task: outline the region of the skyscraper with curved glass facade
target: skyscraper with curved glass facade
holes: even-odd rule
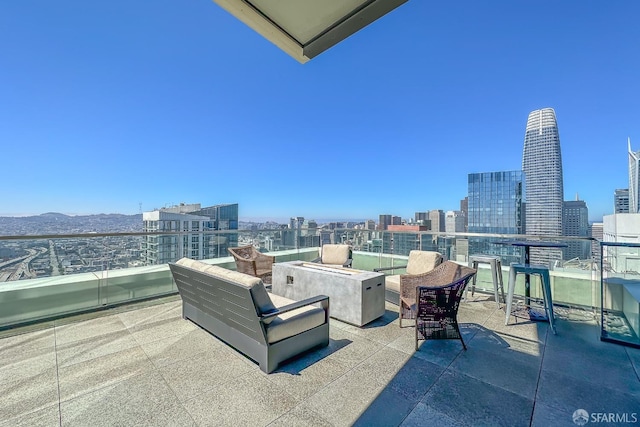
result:
[[[528,116],[525,135],[522,167],[525,177],[527,191],[526,202],[526,234],[545,236],[561,236],[563,231],[563,180],[562,161],[558,128],[555,113],[551,107],[533,111]],[[531,262],[536,263],[546,264],[555,259],[561,259],[561,251],[546,249],[531,249]]]

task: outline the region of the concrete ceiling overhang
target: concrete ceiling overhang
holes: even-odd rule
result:
[[[212,0],[216,3],[301,63],[304,63],[338,43],[409,0]]]

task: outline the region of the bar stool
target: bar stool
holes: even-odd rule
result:
[[[505,296],[504,291],[502,270],[500,257],[488,255],[473,255],[469,257],[469,266],[477,271],[479,263],[489,264],[491,267],[492,277],[494,288],[494,295],[498,308],[500,308],[500,302],[498,294],[498,290],[501,290],[502,300],[505,303]],[[477,274],[473,276],[471,285],[472,289],[472,297],[475,291]],[[465,290],[464,299],[466,302],[469,286]]]
[[[521,264],[513,263],[510,267],[508,290],[506,304],[506,312],[505,325],[508,324],[511,313],[512,302],[514,294],[517,274],[536,275],[540,276],[540,280],[542,288],[543,299],[545,311],[549,321],[549,323],[554,334],[556,334],[556,331],[554,323],[554,318],[549,269],[543,265]]]

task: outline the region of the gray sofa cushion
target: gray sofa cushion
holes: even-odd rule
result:
[[[267,327],[267,342],[274,343],[322,325],[325,323],[325,312],[322,308],[318,308],[313,306],[306,306],[277,316]],[[273,294],[270,294],[273,303],[277,308],[296,302],[287,298]]]

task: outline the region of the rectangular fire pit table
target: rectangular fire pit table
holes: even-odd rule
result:
[[[273,264],[272,293],[291,299],[300,300],[321,294],[329,296],[330,307],[329,311],[330,317],[358,326],[362,326],[382,316],[385,312],[385,277],[382,273],[339,267],[329,267],[318,264],[300,261],[293,261]]]

